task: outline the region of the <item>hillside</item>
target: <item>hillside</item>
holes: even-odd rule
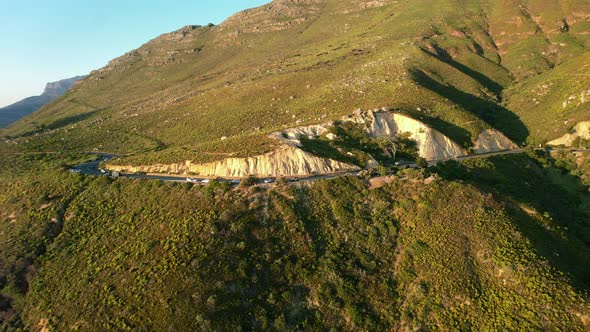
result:
[[[0,166],[0,202],[3,207],[0,240],[1,320],[10,326],[54,331],[137,330],[323,330],[334,328],[341,330],[473,330],[522,329],[587,331],[590,312],[588,301],[590,255],[589,196],[579,191],[575,179],[526,156],[493,158],[464,164],[448,163],[435,170],[434,180],[423,172],[411,171],[389,179],[389,184],[373,185],[352,176],[300,186],[244,187],[235,191],[217,183],[204,187],[146,181],[83,177],[55,167],[62,161],[74,162],[79,156],[36,155],[5,158]]]
[[[74,83],[85,77],[83,76],[78,76],[73,78],[61,80],[60,81],[47,83],[43,93],[41,95],[29,97],[10,105],[0,108],[0,128],[5,127],[34,112],[38,110],[48,103],[62,95],[75,84]]]
[[[527,81],[542,73],[549,77],[564,63],[583,61],[589,43],[588,24],[590,5],[585,1],[485,1],[467,4],[461,1],[346,1],[324,0],[296,1],[282,0],[237,14],[218,26],[189,26],[161,36],[113,61],[107,66],[93,73],[57,102],[2,133],[31,152],[55,149],[136,153],[131,162],[135,165],[186,162],[212,162],[226,157],[251,157],[275,150],[275,142],[266,136],[280,129],[338,119],[360,109],[369,110],[382,107],[407,113],[438,130],[466,149],[472,148],[481,131],[496,128],[517,143],[544,138],[544,124],[526,119],[536,117],[527,103],[504,103],[502,98],[507,87],[526,89]],[[554,132],[556,138],[567,129],[559,125]],[[40,136],[34,141],[27,139],[33,134]]]
[[[94,71],[53,102],[0,131],[0,331],[589,331],[590,323],[590,154],[581,150],[533,148],[568,134],[563,141],[579,147],[590,142],[578,138],[590,131],[589,86],[590,4],[587,0],[371,0],[279,0],[236,14],[217,26],[188,26],[160,36]],[[172,182],[107,174],[109,170],[140,173],[171,173]],[[79,166],[92,160],[104,170],[85,174]],[[273,178],[274,182],[257,181],[256,176]],[[118,154],[109,161],[101,152]]]
[[[529,128],[536,128],[532,135],[538,143],[545,142],[555,139],[571,131],[578,123],[590,120],[590,53],[586,52],[582,55],[566,62],[556,68],[508,89],[506,95],[508,107],[514,110]]]

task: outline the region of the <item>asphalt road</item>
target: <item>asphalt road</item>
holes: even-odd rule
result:
[[[97,155],[97,159],[93,161],[81,164],[74,167],[69,171],[93,176],[112,175],[107,172],[102,172],[99,168],[100,163],[116,157],[116,155],[102,153]],[[144,174],[130,174],[120,173],[118,177],[137,179],[146,179],[159,180],[169,182],[188,182],[187,177]],[[460,161],[502,155],[519,154],[524,152],[524,149],[517,149],[501,151],[490,153],[466,156],[453,159],[430,161],[428,166],[434,166],[440,162],[451,160],[455,160]],[[322,179],[329,179],[341,176],[358,175],[358,172],[343,172],[323,175],[313,175],[308,177],[298,178],[297,181],[314,181]],[[590,149],[564,149],[553,148],[549,149],[539,149],[549,151],[566,150],[572,152],[590,152]],[[407,162],[401,162],[398,167],[405,168],[419,168],[420,166],[415,163]],[[203,180],[210,180],[213,178],[197,178],[191,177],[194,183],[204,184]],[[226,179],[217,177],[216,180],[220,182],[230,182],[237,185],[236,179]],[[261,178],[259,183],[271,183],[275,181],[275,178]]]

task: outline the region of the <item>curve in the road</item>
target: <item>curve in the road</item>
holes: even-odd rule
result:
[[[113,175],[108,172],[99,168],[101,162],[110,160],[117,155],[102,153],[97,155],[96,160],[78,165],[72,168],[71,171],[77,173],[94,176],[105,175]],[[169,182],[190,182],[203,184],[208,183],[211,178],[189,178],[178,176],[172,176],[126,173],[118,173],[118,177],[137,179],[148,179],[159,180]],[[458,157],[454,159],[436,160],[428,162],[429,166],[434,166],[440,162],[444,162],[450,160],[462,161],[471,159],[484,158],[501,155],[517,154],[524,153],[524,149],[520,148],[516,149],[481,154]],[[337,173],[318,175],[312,175],[307,177],[297,178],[291,181],[313,181],[321,179],[328,179],[340,176],[359,175],[360,173],[341,172]],[[590,149],[574,149],[552,148],[539,148],[538,150],[549,151],[547,152],[566,150],[572,152],[590,152]],[[237,184],[239,179],[226,179],[218,177],[214,179],[221,182],[229,182],[233,184]],[[415,163],[403,163],[400,167],[407,168],[419,168],[420,166]],[[272,178],[263,178],[258,182],[263,183],[272,183],[277,179]]]

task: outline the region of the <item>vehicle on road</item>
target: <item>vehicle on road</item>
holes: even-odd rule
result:
[[[192,178],[186,178],[186,182],[191,183],[198,183],[199,181],[198,179]]]
[[[75,169],[73,168],[69,170],[71,173],[80,173],[83,172],[79,169]]]
[[[272,178],[266,178],[268,179],[264,179],[263,182],[263,183],[267,184],[274,183],[276,180]]]
[[[236,184],[240,184],[240,180],[238,179],[234,179],[230,181],[230,183],[236,185]]]
[[[205,179],[201,180],[202,185],[203,184],[206,184],[210,182],[210,179]]]

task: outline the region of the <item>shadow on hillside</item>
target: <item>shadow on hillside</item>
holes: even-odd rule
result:
[[[435,52],[429,50],[425,48],[419,48],[425,53],[440,60],[472,78],[478,82],[499,97],[503,89],[503,87],[498,83],[485,75],[470,68],[454,60],[445,50],[441,48],[434,44]]]
[[[425,123],[430,127],[444,134],[465,148],[469,148],[473,145],[472,134],[467,130],[454,124],[435,117],[432,117],[416,110],[402,110],[401,112],[406,114],[413,118]]]
[[[432,91],[458,105],[464,109],[477,116],[495,128],[501,131],[508,137],[520,145],[525,141],[529,134],[527,127],[523,124],[519,117],[505,108],[491,101],[486,100],[462,91],[450,85],[443,85],[429,76],[421,70],[415,69],[410,72],[413,80],[420,85],[425,88]]]
[[[61,128],[84,120],[89,118],[96,114],[100,110],[92,111],[71,116],[62,118],[55,121],[47,125],[43,124],[38,125],[32,124],[35,125],[35,129],[32,130],[19,135],[19,137],[25,137],[32,136],[36,134],[40,133],[46,130],[52,130]]]
[[[545,259],[555,268],[565,273],[570,279],[574,287],[584,293],[590,292],[590,211],[584,211],[581,198],[585,197],[590,200],[586,188],[577,177],[564,173],[560,173],[560,180],[568,184],[569,188],[552,183],[547,172],[560,171],[553,168],[543,168],[527,156],[515,155],[511,156],[497,156],[488,158],[483,162],[475,160],[468,163],[468,168],[455,161],[446,162],[436,167],[437,173],[446,180],[467,182],[479,188],[483,191],[493,193],[497,199],[506,202],[515,227],[531,242],[537,253]],[[538,218],[543,218],[547,222],[540,222]],[[522,206],[529,207],[525,210]]]

